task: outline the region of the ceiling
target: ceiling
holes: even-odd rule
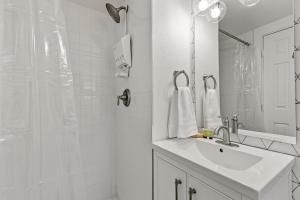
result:
[[[220,28],[225,30],[235,35],[239,35],[264,25],[282,18],[293,14],[293,0],[261,0],[260,3],[255,6],[251,7],[246,7],[241,4],[238,0],[223,0],[227,6],[227,13],[224,19],[220,23]]]
[[[85,7],[91,8],[99,11],[100,12],[106,12],[105,4],[108,3],[110,3],[118,7],[118,5],[121,5],[122,0],[67,0],[78,4],[79,4]]]

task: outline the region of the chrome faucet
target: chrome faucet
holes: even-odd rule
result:
[[[223,133],[223,137],[222,140],[218,140],[215,142],[222,144],[235,147],[239,147],[237,146],[239,145],[231,143],[230,134],[231,134],[230,129],[230,125],[228,117],[225,117],[227,118],[223,118],[225,119],[221,121],[223,121],[223,125],[219,127],[216,129],[215,130],[215,135],[220,135],[220,134],[221,129]],[[237,114],[236,117],[237,119]],[[232,120],[233,121],[234,117]],[[237,132],[237,129],[236,130]]]
[[[223,139],[222,141],[220,140],[215,141],[218,143],[221,143],[225,145],[229,145],[231,144],[230,137],[230,132],[228,128],[229,127],[223,126],[221,126],[219,127],[215,130],[215,133],[218,135],[220,135],[220,131],[223,130]]]
[[[230,128],[229,128],[230,126],[228,117],[224,118],[220,117],[222,118],[222,121],[223,125],[219,127],[215,130],[215,134],[217,135],[221,135],[220,134],[221,129],[223,132],[223,141],[219,141],[219,140],[216,142],[221,143],[222,143],[226,145],[230,145],[231,141],[230,143]]]

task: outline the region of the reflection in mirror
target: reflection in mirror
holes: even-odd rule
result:
[[[243,6],[239,1],[223,0],[227,7],[227,12],[224,18],[219,24],[219,73],[214,76],[218,76],[218,80],[220,100],[220,115],[232,118],[233,114],[238,114],[239,126],[239,130],[247,130],[264,133],[269,133],[294,138],[296,134],[295,89],[295,65],[293,57],[294,45],[294,31],[293,0],[261,0],[257,5],[250,7]],[[196,68],[196,83],[200,83],[203,74],[197,74]],[[196,56],[201,56],[196,50]],[[196,23],[196,36],[197,34],[197,21]],[[196,57],[196,67],[198,67]],[[196,40],[196,49],[198,44]],[[202,127],[206,128],[202,123]]]

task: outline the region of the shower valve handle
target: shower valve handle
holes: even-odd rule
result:
[[[118,107],[120,104],[120,100],[124,101],[127,100],[127,96],[121,95],[122,96],[118,96],[117,99],[118,99],[117,103]]]
[[[117,103],[118,107],[120,104],[120,100],[122,100],[124,105],[127,107],[130,105],[131,99],[131,94],[129,89],[126,89],[123,93],[122,95],[118,96],[117,97]]]

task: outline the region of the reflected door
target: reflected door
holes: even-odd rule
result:
[[[276,133],[289,136],[294,135],[296,129],[295,114],[295,75],[294,60],[292,56],[294,45],[294,31],[293,27],[288,29],[271,34],[264,37],[264,64],[263,73],[264,95],[264,117],[265,131],[267,132]]]

